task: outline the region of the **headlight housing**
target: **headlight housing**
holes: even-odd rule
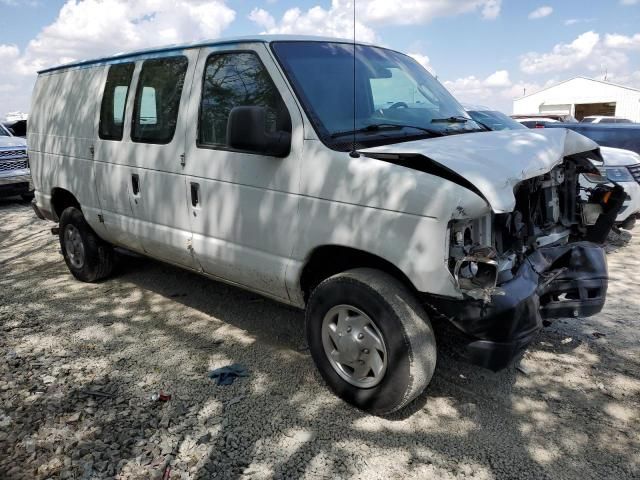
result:
[[[613,182],[634,182],[635,180],[629,170],[623,166],[618,167],[599,167],[600,173],[609,180]]]

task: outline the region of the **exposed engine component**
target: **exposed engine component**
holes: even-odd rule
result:
[[[449,268],[459,289],[467,296],[488,303],[492,296],[501,294],[500,285],[512,279],[522,264],[538,249],[561,246],[584,240],[599,243],[603,242],[614,218],[622,203],[624,195],[619,186],[601,183],[583,193],[579,181],[579,174],[588,173],[592,178],[599,175],[595,166],[584,156],[565,158],[564,162],[546,174],[523,181],[515,189],[516,206],[512,212],[505,214],[490,214],[475,220],[452,221],[450,225],[450,247]],[[544,280],[547,290],[557,274],[549,271]]]

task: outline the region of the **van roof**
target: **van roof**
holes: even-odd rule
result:
[[[175,51],[179,51],[207,46],[229,45],[243,43],[269,43],[277,41],[327,41],[336,42],[353,43],[353,39],[346,39],[329,37],[294,35],[255,35],[253,36],[243,36],[228,38],[204,40],[189,43],[169,45],[128,52],[123,52],[112,55],[94,59],[77,61],[57,66],[51,67],[38,71],[38,74],[42,74],[60,70],[85,67],[95,65],[100,65],[120,62],[142,56],[155,56]],[[357,45],[371,45],[365,42],[357,41]]]

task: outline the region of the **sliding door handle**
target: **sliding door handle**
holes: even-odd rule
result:
[[[137,174],[132,174],[131,178],[132,186],[132,191],[135,196],[139,195],[140,187],[139,179],[139,175]]]
[[[190,185],[191,199],[191,203],[193,207],[197,207],[198,206],[200,202],[199,197],[199,187],[200,187],[198,183],[191,182]]]

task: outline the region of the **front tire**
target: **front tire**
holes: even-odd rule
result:
[[[388,414],[404,407],[422,392],[431,380],[435,368],[437,355],[435,337],[428,317],[411,292],[395,278],[381,271],[367,268],[358,268],[332,276],[316,287],[309,298],[306,314],[306,335],[311,354],[323,378],[336,395],[359,408],[378,415]]]
[[[74,277],[83,282],[95,282],[108,276],[113,268],[114,253],[112,247],[97,236],[86,221],[81,211],[74,207],[67,207],[60,216],[59,238],[62,254],[68,267]]]

